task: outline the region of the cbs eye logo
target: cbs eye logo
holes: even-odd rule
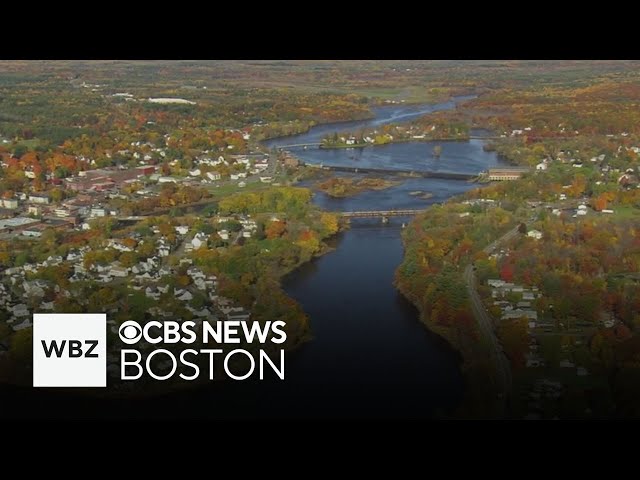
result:
[[[134,321],[129,320],[122,323],[119,329],[119,336],[122,342],[129,345],[132,345],[138,342],[141,338],[143,334],[142,328]]]

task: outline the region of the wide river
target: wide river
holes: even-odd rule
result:
[[[442,339],[428,330],[419,320],[417,311],[393,286],[394,272],[402,259],[401,226],[411,219],[395,217],[386,225],[379,219],[355,219],[349,229],[332,241],[335,250],[303,266],[285,278],[284,287],[288,294],[300,302],[310,317],[314,339],[286,356],[286,380],[231,382],[146,400],[111,401],[79,399],[52,392],[42,393],[36,401],[33,390],[0,392],[16,416],[58,416],[266,418],[272,417],[315,418],[347,417],[382,418],[438,418],[453,410],[462,398],[463,390],[459,355]],[[295,149],[296,155],[309,163],[474,173],[503,163],[494,153],[484,152],[482,139],[463,142],[404,143],[353,150]],[[466,181],[413,178],[387,190],[366,192],[349,198],[335,199],[318,192],[313,201],[330,211],[423,208],[475,187]],[[456,103],[469,97],[462,97],[436,105],[382,107],[375,110],[375,119],[363,121],[317,126],[307,133],[265,142],[270,146],[318,142],[325,134],[337,131],[356,131],[362,127],[407,121],[430,112],[455,108]],[[408,194],[418,190],[432,193],[432,197],[425,200]],[[439,160],[432,157],[433,145],[443,146]]]

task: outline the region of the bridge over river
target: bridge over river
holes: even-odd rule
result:
[[[383,218],[394,216],[413,216],[427,211],[423,209],[396,209],[394,210],[378,210],[356,211],[349,211],[335,212],[343,217],[348,218],[384,217]]]

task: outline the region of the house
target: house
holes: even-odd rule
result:
[[[548,167],[547,164],[548,163],[542,162],[538,164],[537,163],[536,167],[535,167],[537,171],[542,171],[547,170]]]
[[[98,206],[96,206],[91,208],[90,212],[90,216],[93,217],[104,217],[107,215],[107,211],[104,207]]]
[[[29,205],[28,208],[27,212],[29,215],[40,216],[42,215],[42,209],[40,206],[34,205]]]
[[[188,291],[184,290],[177,290],[176,293],[176,298],[181,301],[189,301],[193,299],[193,295]],[[178,292],[181,292],[181,294],[177,296]]]
[[[52,301],[48,302],[45,302],[41,303],[39,309],[42,310],[50,311],[54,310],[54,302]]]
[[[501,317],[502,320],[514,319],[525,318],[532,320],[537,320],[537,312],[532,310],[514,309],[504,313]]]
[[[153,166],[148,166],[144,165],[146,166],[140,166],[136,167],[136,171],[139,172],[139,175],[150,175],[154,173],[156,168]],[[147,156],[145,156],[145,160],[149,160],[152,158],[147,158]]]
[[[261,182],[264,183],[271,183],[273,179],[269,176],[261,176],[260,179]]]
[[[242,313],[231,313],[227,315],[227,320],[232,321],[248,321],[250,318],[250,313],[248,312],[244,312]]]
[[[41,280],[36,280],[32,281],[23,281],[23,287],[25,291],[25,296],[32,296],[43,297],[45,294],[45,288],[47,287],[47,283]]]
[[[200,169],[196,169],[189,171],[189,175],[195,177],[200,176],[202,172],[201,171]]]
[[[533,238],[537,240],[539,240],[541,239],[543,235],[542,232],[539,231],[534,229],[527,232],[527,236]]]
[[[119,241],[114,239],[109,239],[107,243],[108,247],[115,249],[121,252],[130,252],[134,250],[132,248],[125,245]]]
[[[218,231],[218,234],[222,240],[229,240],[229,233],[227,230],[223,229],[223,230]]]
[[[198,232],[194,237],[191,242],[192,248],[197,250],[198,249],[207,244],[207,235],[202,232]]]
[[[157,288],[149,286],[145,289],[145,296],[149,298],[154,298],[152,299],[158,300],[160,297],[160,292],[157,291]]]
[[[7,209],[14,209],[18,208],[18,200],[16,199],[3,199],[1,203],[2,206]]]
[[[26,318],[23,322],[20,323],[15,325],[12,327],[14,331],[18,331],[23,329],[28,328],[32,326],[31,320],[30,318]]]
[[[206,176],[212,181],[217,181],[221,179],[221,177],[220,173],[216,172],[207,172]]]
[[[238,184],[238,187],[243,188],[247,185],[246,184],[244,181],[240,181]]]
[[[14,316],[20,318],[20,317],[24,317],[29,315],[29,312],[26,304],[17,304],[11,309]]]
[[[189,227],[187,226],[177,226],[173,228],[177,231],[175,232],[181,235],[185,235],[188,233],[189,229]]]
[[[48,196],[42,195],[31,195],[28,197],[28,201],[32,203],[39,204],[49,204],[50,200]]]
[[[21,232],[23,236],[32,237],[41,237],[44,229],[40,224],[39,224],[24,228]]]
[[[158,182],[161,183],[177,183],[177,179],[175,177],[167,176],[162,176],[158,178]]]
[[[111,276],[116,277],[120,277],[120,278],[129,276],[128,275],[128,268],[122,266],[117,264],[115,264],[111,266],[110,271]]]

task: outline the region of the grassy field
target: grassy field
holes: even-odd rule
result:
[[[617,205],[610,208],[615,212],[612,214],[601,214],[612,216],[613,218],[626,220],[631,219],[640,220],[640,209],[630,205],[621,206]]]

